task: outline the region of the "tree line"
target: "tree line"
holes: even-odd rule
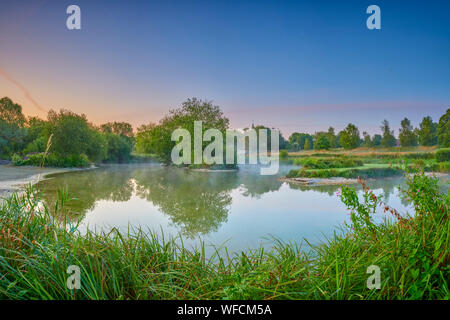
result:
[[[398,138],[395,137],[394,132],[391,128],[388,120],[383,120],[380,127],[382,133],[371,136],[365,131],[362,132],[362,139],[359,130],[355,124],[349,123],[346,128],[336,134],[334,127],[329,127],[328,131],[320,131],[313,134],[295,132],[290,135],[286,149],[293,151],[316,149],[317,150],[335,148],[353,149],[361,146],[368,147],[391,147],[399,145],[403,147],[416,146],[431,146],[438,145],[445,148],[450,147],[450,109],[447,109],[446,113],[441,116],[438,123],[434,122],[430,116],[425,116],[417,128],[413,127],[409,119],[405,117],[401,122],[401,127],[399,130]]]
[[[212,128],[225,132],[229,127],[229,120],[218,107],[207,101],[192,98],[183,102],[180,108],[172,110],[157,123],[149,123],[138,128],[135,136],[131,123],[123,122],[110,122],[97,126],[89,122],[84,114],[80,115],[68,110],[62,109],[58,112],[50,109],[46,120],[35,117],[24,117],[21,107],[6,96],[0,100],[0,159],[25,159],[34,155],[50,154],[55,163],[65,166],[77,166],[86,162],[126,162],[130,160],[132,151],[154,155],[163,162],[171,163],[171,152],[176,143],[171,138],[172,132],[178,128],[185,128],[193,135],[193,121],[203,121],[202,131]],[[359,128],[350,122],[345,129],[337,133],[332,126],[326,131],[319,131],[314,134],[294,132],[287,140],[280,133],[279,148],[291,151],[338,148],[351,149],[361,146],[370,147],[414,146],[418,145],[431,146],[450,147],[450,110],[449,108],[436,124],[430,116],[424,117],[418,128],[413,127],[409,119],[405,118],[401,121],[401,126],[397,139],[388,121],[384,120],[380,126],[381,132],[372,136],[363,130],[361,139]],[[268,129],[270,138],[270,128],[261,125],[251,126],[254,130]],[[268,149],[271,149],[269,137]]]
[[[17,159],[26,158],[36,154],[48,153],[65,166],[76,166],[87,161],[92,162],[124,162],[128,161],[135,144],[135,138],[131,124],[123,122],[106,123],[100,126],[96,126],[88,121],[84,114],[80,115],[68,110],[62,109],[58,112],[50,109],[46,120],[35,117],[25,117],[22,112],[22,106],[13,102],[9,97],[5,97],[0,100],[0,158]]]

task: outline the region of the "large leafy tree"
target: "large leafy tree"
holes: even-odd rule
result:
[[[396,145],[396,140],[394,136],[394,131],[390,129],[390,126],[388,121],[387,120],[383,120],[381,127],[382,135],[381,145],[384,147],[392,147]]]
[[[429,116],[425,117],[424,117],[417,131],[419,137],[419,141],[420,145],[427,146],[432,146],[437,144],[437,127],[438,127],[437,123],[433,122],[432,118]]]
[[[372,144],[375,148],[376,147],[381,145],[382,137],[380,134],[374,134],[372,138]]]
[[[345,129],[340,132],[340,142],[341,146],[345,149],[352,149],[358,147],[360,143],[360,134],[358,129],[354,124],[350,123],[349,123]]]
[[[7,97],[0,99],[0,156],[10,157],[14,153],[19,151],[25,146],[26,130],[24,127],[25,122],[25,118],[22,112],[22,107]]]
[[[289,142],[291,146],[297,150],[301,150],[305,149],[305,144],[308,139],[309,141],[309,145],[312,146],[313,137],[309,134],[305,133],[301,133],[295,132],[289,137]]]
[[[67,110],[62,110],[58,113],[52,110],[50,110],[48,114],[48,119],[50,130],[53,135],[51,142],[51,151],[65,157],[75,155],[85,154],[92,160],[96,161],[104,159],[106,155],[106,141],[99,131],[88,122],[86,116],[77,114]]]
[[[446,114],[442,115],[439,121],[437,129],[438,141],[440,147],[444,147],[446,148],[450,147],[450,109],[447,109]]]
[[[330,147],[330,143],[329,136],[327,132],[317,132],[314,137],[314,149],[320,150],[325,149],[323,150],[328,150]]]
[[[18,104],[14,103],[10,98],[7,97],[3,97],[5,98],[0,99],[0,118],[9,124],[13,124],[18,126],[19,127],[23,127],[25,123],[25,117],[22,112],[22,107]]]
[[[144,150],[158,155],[161,160],[167,163],[171,163],[171,152],[176,143],[170,139],[173,131],[178,128],[182,128],[188,130],[193,138],[194,136],[194,121],[202,121],[202,133],[211,128],[219,129],[223,134],[229,126],[229,120],[223,114],[219,107],[214,105],[210,101],[206,101],[195,98],[191,98],[184,102],[180,108],[169,111],[169,114],[162,119],[157,125],[151,125],[147,127],[141,127],[138,133],[137,140],[137,144],[140,151]]]
[[[363,131],[363,136],[364,146],[367,147],[371,147],[373,146],[371,138],[369,134],[365,131]]]
[[[327,134],[327,138],[329,141],[329,147],[332,148],[336,148],[338,144],[337,142],[337,138],[335,133],[335,129],[333,127],[329,127]]]
[[[413,146],[417,145],[417,136],[412,125],[411,124],[409,119],[405,117],[401,122],[401,127],[399,130],[399,137],[400,145],[403,147],[409,146]]]

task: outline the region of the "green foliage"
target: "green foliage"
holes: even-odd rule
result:
[[[286,150],[280,150],[279,157],[282,159],[287,159],[288,157],[288,151]]]
[[[109,122],[100,126],[100,130],[107,135],[110,134],[114,134],[119,136],[129,144],[130,149],[132,149],[135,143],[135,139],[133,129],[131,125],[131,124],[124,122]],[[129,153],[128,156],[129,158]]]
[[[350,179],[354,179],[360,177],[365,179],[368,178],[376,178],[396,176],[401,176],[404,172],[399,168],[387,167],[389,168],[378,168],[351,168],[338,170],[333,168],[331,169],[305,170],[305,169],[296,170],[292,170],[285,176],[288,178],[325,178],[340,177]]]
[[[383,134],[382,136],[381,145],[384,147],[392,147],[396,145],[396,139],[395,139],[393,131],[390,128],[389,122],[386,120],[385,119],[382,123],[381,128]]]
[[[327,136],[329,143],[329,147],[332,148],[336,148],[338,147],[338,143],[336,134],[335,133],[335,129],[333,127],[329,127],[327,134]]]
[[[308,150],[312,149],[313,144],[308,138],[305,142],[304,146],[304,150]]]
[[[129,162],[131,156],[132,146],[129,140],[125,137],[116,134],[110,133],[106,133],[105,135],[107,143],[107,155],[104,161],[117,163]]]
[[[0,118],[0,157],[8,157],[14,153],[18,152],[24,147],[24,143],[26,135],[26,131],[24,128],[20,127],[16,124],[8,122]]]
[[[360,143],[360,134],[358,129],[355,125],[350,123],[344,130],[340,132],[340,143],[344,149],[352,149],[358,147]]]
[[[21,157],[16,154],[12,157],[12,161],[13,165],[20,166],[41,166],[42,162],[46,167],[81,167],[79,168],[90,167],[91,163],[86,155],[83,154],[79,155],[75,154],[65,157],[58,154],[49,154],[44,158],[43,152],[38,154],[33,154],[29,155],[24,158]]]
[[[11,99],[5,97],[0,100],[0,157],[8,157],[15,153],[20,151],[24,147],[26,134],[26,129],[24,128],[25,118],[22,112],[22,107],[19,105],[14,103]]]
[[[26,154],[44,152],[45,150],[47,145],[48,137],[44,136],[40,136],[28,144],[24,150],[23,149],[23,154]]]
[[[51,151],[65,157],[73,155],[85,154],[92,159],[101,159],[105,156],[106,144],[102,141],[101,136],[88,122],[85,115],[79,115],[67,110],[62,110],[58,113],[51,110],[48,115],[48,119],[53,137],[52,142]]]
[[[440,162],[439,165],[438,171],[448,173],[450,173],[450,161],[445,161],[447,162]]]
[[[363,143],[365,147],[373,147],[373,143],[371,138],[369,134],[365,131],[363,133],[363,139],[364,137],[363,141],[364,141]]]
[[[22,108],[20,105],[16,104],[10,99],[7,97],[3,97],[5,98],[0,99],[0,118],[10,124],[14,124],[18,126],[19,127],[23,127],[25,123],[25,118],[22,112]]]
[[[417,131],[419,137],[419,141],[420,145],[426,146],[430,146],[438,144],[437,143],[437,127],[438,125],[434,122],[433,122],[431,117],[427,116],[428,117],[424,117]]]
[[[312,158],[303,158],[295,159],[294,162],[295,165],[302,165],[306,169],[321,169],[340,168],[356,167],[364,165],[362,161],[358,159],[342,158],[328,158],[324,159],[320,158],[316,158],[310,157]]]
[[[376,147],[381,145],[382,140],[382,136],[378,134],[375,134],[372,139],[372,147]]]
[[[137,136],[137,148],[138,152],[151,153],[156,154],[164,163],[171,163],[171,152],[176,143],[170,139],[173,131],[178,128],[183,128],[189,131],[192,139],[194,136],[194,121],[202,121],[202,134],[207,130],[211,128],[219,129],[224,135],[229,126],[229,120],[225,117],[218,106],[214,106],[211,102],[200,100],[196,98],[186,100],[179,109],[171,110],[168,115],[163,118],[157,125],[152,124],[139,128]],[[204,142],[203,149],[208,143]],[[194,152],[191,152],[193,158]]]
[[[28,189],[26,195],[9,197],[0,207],[0,299],[199,299],[312,299],[420,299],[449,300],[450,294],[448,281],[450,277],[449,200],[448,195],[439,193],[436,180],[422,175],[414,175],[408,179],[406,189],[402,191],[406,200],[411,202],[416,212],[415,216],[402,216],[362,183],[363,189],[361,195],[352,188],[343,186],[339,195],[350,212],[350,221],[325,243],[310,248],[308,253],[295,243],[284,243],[274,237],[272,249],[250,250],[233,255],[216,253],[211,257],[204,256],[204,244],[188,250],[175,239],[166,240],[163,236],[136,228],[124,235],[115,229],[108,233],[88,231],[83,237],[77,230],[78,223],[60,223],[68,220],[66,204],[70,199],[67,190],[59,190],[57,199],[50,209],[40,201],[40,196],[34,189]],[[67,265],[80,265],[82,274],[81,290],[73,291],[67,289]],[[373,291],[367,288],[367,267],[375,264],[381,269],[381,288]],[[376,208],[384,211],[387,219],[382,223],[375,223],[373,217]]]
[[[439,121],[437,129],[438,141],[440,147],[450,148],[450,109],[447,109],[446,114],[442,115]]]
[[[312,136],[306,133],[302,133],[294,132],[289,138],[289,142],[295,151],[303,150],[307,150],[311,149],[313,138]],[[308,139],[309,141],[309,147],[310,148],[306,149],[305,144]]]
[[[435,154],[436,160],[439,162],[443,162],[450,161],[450,148],[441,148],[443,149],[438,149]]]
[[[330,147],[330,142],[328,133],[324,132],[317,132],[314,137],[314,149],[319,150],[328,150]]]
[[[417,136],[412,125],[411,124],[409,119],[405,118],[401,121],[401,127],[399,131],[399,138],[400,144],[402,147],[415,146],[417,145]]]

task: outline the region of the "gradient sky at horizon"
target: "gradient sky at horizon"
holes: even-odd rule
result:
[[[30,1],[0,1],[0,97],[7,96],[23,106],[25,114],[45,117],[47,110],[63,108],[86,114],[91,121],[98,124],[109,121],[128,121],[135,126],[157,121],[170,109],[176,108],[189,97],[208,99],[220,106],[235,128],[243,128],[255,123],[280,128],[285,136],[295,131],[312,133],[333,126],[339,131],[349,122],[355,123],[361,131],[378,132],[381,121],[388,118],[397,135],[400,121],[406,115],[416,127],[425,114],[437,121],[450,105],[450,1],[217,1],[130,1],[42,0]],[[81,7],[82,29],[70,31],[66,27],[66,7],[75,3]],[[381,30],[367,30],[366,25],[366,7],[376,3],[381,9]]]

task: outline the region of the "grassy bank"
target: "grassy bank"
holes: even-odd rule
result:
[[[287,174],[286,178],[329,178],[333,177],[352,178],[376,178],[402,175],[406,168],[410,170],[432,172],[439,172],[450,173],[450,149],[446,148],[438,149],[434,148],[413,147],[409,148],[399,148],[373,149],[360,148],[351,151],[339,150],[293,153],[289,154],[286,161],[302,167],[292,170]]]
[[[342,187],[341,199],[349,209],[352,221],[325,243],[315,247],[307,254],[297,244],[286,244],[274,239],[273,249],[269,251],[261,249],[222,256],[218,254],[207,259],[201,246],[193,251],[176,244],[173,239],[166,239],[138,230],[127,236],[114,230],[109,233],[79,235],[75,225],[65,226],[65,203],[69,199],[66,192],[60,192],[52,213],[40,202],[38,193],[31,189],[22,197],[12,196],[0,207],[0,298],[7,299],[449,299],[450,258],[449,196],[439,194],[436,180],[420,174],[409,178],[404,194],[414,205],[417,215],[413,217],[401,217],[395,210],[387,206],[363,185],[365,194],[360,203],[354,188]],[[72,264],[81,268],[81,290],[66,289],[67,269]],[[368,290],[366,283],[369,276],[366,272],[369,265],[378,265],[381,271],[380,290]],[[395,217],[396,221],[377,225],[372,222],[371,213],[375,207],[383,208],[387,216]]]
[[[298,170],[292,170],[285,176],[288,178],[323,178],[340,177],[350,179],[355,179],[359,177],[364,179],[371,178],[377,178],[397,176],[401,176],[404,172],[401,168],[397,167],[391,167],[380,165],[367,165],[364,166],[353,168],[326,169],[314,170],[306,170],[302,169]]]

